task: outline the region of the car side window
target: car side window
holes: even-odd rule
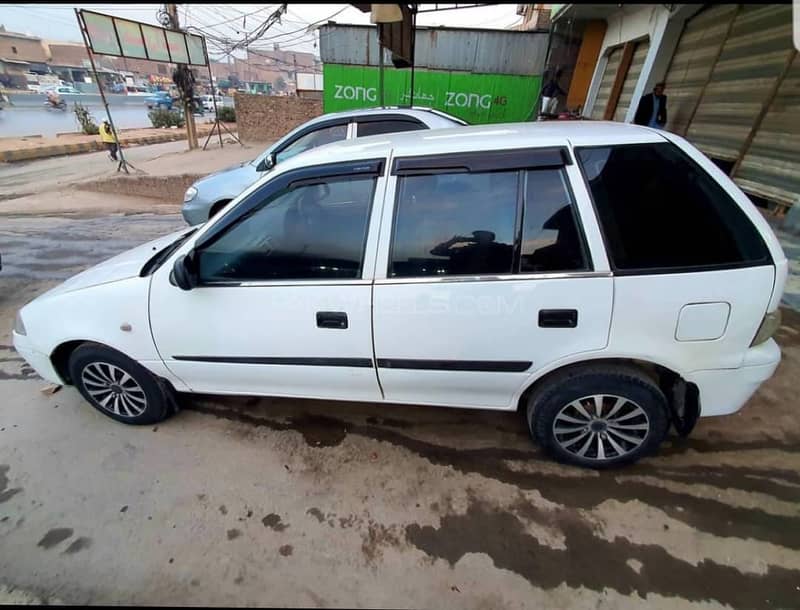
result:
[[[279,162],[283,161],[305,151],[316,147],[346,139],[347,133],[347,124],[339,124],[318,129],[309,132],[301,136],[277,153],[276,160]]]
[[[519,171],[475,173],[443,173],[431,175],[412,175],[399,177],[392,246],[389,268],[389,277],[497,274],[511,273],[518,193]]]
[[[523,213],[520,272],[531,273],[583,270],[587,268],[582,239],[579,231],[574,208],[563,169],[539,169],[526,171],[525,202]]]
[[[197,251],[198,270],[200,283],[344,278],[355,279],[361,276],[368,221],[376,181],[376,177],[360,175],[330,178],[284,190],[269,198],[225,231],[210,244]]]
[[[619,270],[681,269],[767,263],[771,260],[764,241],[746,215],[720,184],[674,144],[664,143],[619,145],[576,149],[591,192],[612,264]]]
[[[422,130],[427,128],[418,122],[407,120],[380,120],[378,121],[370,121],[358,122],[357,129],[357,137],[365,137],[375,135],[380,135],[390,133],[396,133],[408,131]]]

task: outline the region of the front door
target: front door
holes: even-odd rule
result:
[[[391,226],[382,226],[379,260],[386,264],[384,279],[376,271],[374,333],[379,378],[387,401],[504,409],[515,408],[515,398],[535,372],[576,353],[601,349],[607,344],[612,305],[612,279],[609,272],[594,270],[567,181],[564,152],[558,149],[492,153],[395,160],[394,212],[385,211]]]
[[[221,217],[196,240],[193,255],[200,285],[186,292],[169,283],[169,269],[159,269],[151,288],[151,323],[155,343],[166,366],[195,392],[251,394],[378,400],[381,396],[373,364],[371,328],[371,284],[364,271],[369,248],[365,247],[381,165],[381,161],[339,164],[288,172],[270,180]]]

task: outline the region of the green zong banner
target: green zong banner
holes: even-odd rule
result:
[[[463,72],[416,70],[414,80],[414,105],[431,107],[461,118],[471,124],[479,124],[526,121],[533,112],[541,84],[541,76],[477,74]],[[379,69],[375,67],[329,64],[325,64],[323,69],[324,79],[324,112],[332,112],[354,109],[380,106],[379,81]],[[410,104],[410,71],[387,67],[384,71],[384,106],[402,106]]]

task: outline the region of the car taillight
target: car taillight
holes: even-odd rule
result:
[[[766,313],[758,330],[750,346],[751,347],[756,346],[770,339],[779,327],[780,327],[782,318],[780,309],[776,309],[775,311]]]

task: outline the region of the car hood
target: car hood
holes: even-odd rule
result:
[[[232,179],[240,179],[252,176],[254,180],[258,173],[248,160],[236,164],[210,174],[202,178],[194,184],[198,186],[210,180],[210,179],[218,177],[224,174]]]
[[[47,297],[138,276],[145,262],[160,251],[193,229],[183,228],[178,231],[146,243],[124,252],[86,270],[72,277],[42,295],[42,297]]]

